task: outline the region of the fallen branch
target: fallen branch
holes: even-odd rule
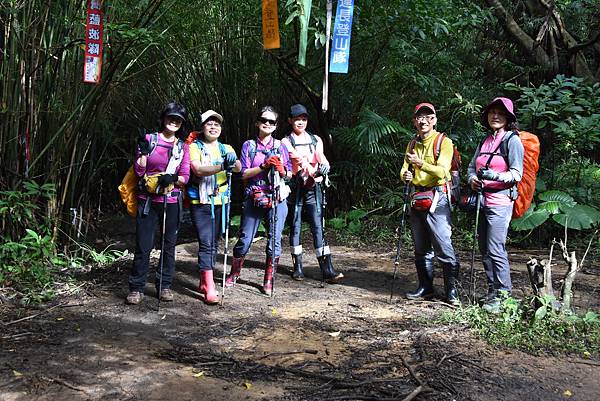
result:
[[[51,381],[64,386],[70,389],[81,392],[85,393],[86,395],[90,395],[90,393],[86,390],[82,388],[78,387],[75,386],[61,379],[55,377],[49,376],[43,376],[46,380]]]
[[[1,323],[5,326],[8,326],[14,324],[24,321],[32,319],[47,312],[48,312],[53,309],[60,307],[62,307],[68,304],[68,302],[63,303],[55,305],[46,309],[43,311],[36,314],[32,315],[13,321],[5,323]]]
[[[420,387],[424,386],[424,384],[421,379],[417,376],[413,368],[406,360],[402,355],[401,358],[403,364],[409,372],[410,374],[415,380],[419,385]]]
[[[269,353],[259,358],[256,360],[260,360],[268,358],[274,356],[282,356],[300,354],[311,354],[315,355],[319,352],[318,351],[313,349],[308,349],[304,350],[286,352],[279,352]]]
[[[448,360],[456,357],[461,355],[463,353],[461,352],[457,352],[457,353],[449,355],[444,355],[436,365],[436,367],[439,367],[444,361],[448,359]]]

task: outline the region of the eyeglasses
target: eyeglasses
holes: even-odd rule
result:
[[[205,126],[212,127],[220,128],[221,127],[221,123],[213,121],[209,122],[208,121],[205,125]]]
[[[277,121],[272,119],[268,119],[263,117],[259,117],[258,116],[257,121],[263,124],[267,124],[267,123],[271,125],[276,125],[277,123]]]
[[[426,115],[422,115],[415,117],[415,119],[418,122],[432,122],[436,117],[435,115],[425,116]]]

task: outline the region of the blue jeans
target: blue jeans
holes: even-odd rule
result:
[[[218,247],[218,243],[221,233],[223,207],[219,205],[214,205],[214,218],[212,217],[211,204],[202,204],[200,205],[192,205],[190,210],[191,214],[191,219],[196,231],[199,246],[198,257],[198,266],[200,271],[208,271],[214,269]]]
[[[245,256],[248,252],[261,222],[263,220],[267,231],[266,255],[269,257],[279,257],[281,254],[281,237],[288,211],[288,207],[285,201],[276,205],[277,215],[277,223],[275,229],[275,250],[272,249],[272,233],[271,224],[273,213],[273,208],[263,208],[255,206],[251,197],[247,197],[243,205],[243,210],[240,228],[239,239],[233,249],[233,255],[237,258]]]
[[[150,207],[148,215],[143,215],[145,200],[138,202],[138,210],[136,218],[136,246],[132,269],[128,281],[130,291],[138,291],[143,293],[147,278],[149,267],[150,253],[154,244],[154,236],[157,227],[161,228],[162,233],[163,206],[163,202],[150,202]],[[166,218],[164,242],[164,247],[161,251],[163,256],[162,281],[162,289],[166,289],[170,288],[175,271],[175,249],[179,224],[179,203],[168,203],[166,210]],[[158,289],[160,280],[160,266],[156,269],[155,285]]]
[[[415,258],[417,261],[424,260],[431,261],[435,255],[440,263],[453,265],[458,263],[451,240],[452,229],[451,224],[451,214],[447,196],[444,192],[438,192],[440,197],[434,213],[427,211],[417,211],[411,208],[410,213],[410,223],[413,237]]]
[[[324,242],[322,222],[322,201],[321,192],[316,185],[311,188],[305,188],[298,184],[289,196],[288,201],[293,212],[290,227],[290,245],[292,249],[292,255],[302,255],[301,235],[302,211],[304,210],[309,223],[313,238],[313,243],[316,255],[318,257],[330,254],[330,249]]]

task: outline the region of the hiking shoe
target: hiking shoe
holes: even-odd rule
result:
[[[126,303],[131,305],[135,305],[139,304],[142,300],[144,296],[144,294],[138,291],[131,291],[128,295],[126,299]]]
[[[482,309],[491,314],[499,314],[501,309],[502,304],[502,300],[501,299],[496,297],[487,301],[487,302],[483,304]]]
[[[160,300],[166,302],[172,302],[174,298],[173,294],[171,290],[167,288],[168,289],[162,289],[160,293]]]

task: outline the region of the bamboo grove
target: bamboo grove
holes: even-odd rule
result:
[[[153,128],[158,108],[169,98],[184,103],[191,112],[193,127],[200,112],[209,108],[222,112],[225,118],[224,140],[238,147],[251,134],[255,109],[269,102],[282,111],[300,100],[312,105],[318,121],[317,133],[326,139],[326,149],[339,168],[338,185],[348,188],[347,195],[335,201],[342,210],[359,203],[372,203],[399,195],[394,188],[395,149],[403,148],[410,125],[407,118],[410,105],[427,98],[440,104],[445,127],[467,152],[478,142],[472,137],[480,105],[508,83],[520,88],[549,83],[556,74],[578,75],[590,86],[600,78],[599,7],[592,1],[529,1],[519,2],[481,1],[466,5],[459,1],[365,1],[357,2],[350,75],[331,77],[331,109],[325,114],[320,107],[324,59],[323,52],[325,0],[313,0],[307,68],[296,65],[300,0],[279,1],[282,49],[268,52],[262,49],[259,0],[222,1],[133,0],[106,3],[105,52],[101,85],[82,84],[83,38],[86,0],[0,0],[0,170],[0,191],[17,190],[28,180],[55,185],[56,192],[43,208],[57,230],[66,226],[73,209],[90,221],[98,210],[115,208],[116,187],[130,161],[136,128]],[[600,138],[579,152],[593,161]],[[526,37],[537,40],[535,57],[529,60]],[[20,232],[9,219],[2,219],[2,232]],[[539,128],[543,140],[553,136],[552,124]],[[366,174],[357,167],[363,162],[372,172],[384,172],[374,185],[375,173]],[[533,112],[532,125],[540,118]]]

